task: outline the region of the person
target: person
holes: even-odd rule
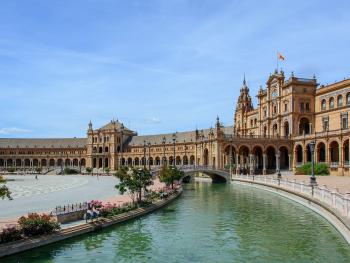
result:
[[[86,222],[86,224],[89,218],[92,219],[93,217],[93,212],[91,208],[90,204],[88,204],[88,208],[85,215]]]
[[[37,181],[38,179],[38,177],[36,173],[35,178]]]
[[[99,212],[93,205],[92,212],[92,217],[94,218],[98,218],[99,216]]]

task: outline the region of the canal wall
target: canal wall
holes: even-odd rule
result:
[[[231,180],[236,183],[246,185],[274,193],[294,201],[308,208],[317,213],[326,219],[330,224],[334,226],[347,242],[350,246],[350,220],[347,218],[339,214],[336,210],[329,206],[309,196],[281,187],[277,185],[272,185],[264,183],[251,180],[236,178],[232,178]]]
[[[180,188],[178,192],[170,196],[151,205],[146,207],[140,208],[127,212],[108,218],[101,218],[93,222],[87,223],[72,227],[64,229],[56,233],[48,235],[35,238],[29,238],[24,240],[16,241],[5,244],[0,245],[0,258],[25,251],[43,246],[73,237],[92,232],[97,231],[110,226],[113,225],[143,216],[167,205],[180,196],[182,192],[182,188]]]

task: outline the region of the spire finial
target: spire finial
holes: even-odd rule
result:
[[[243,84],[246,85],[245,73],[244,72],[244,77]]]

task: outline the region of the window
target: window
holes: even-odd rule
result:
[[[251,119],[250,122],[250,126],[253,127],[253,119]]]
[[[343,129],[347,129],[348,127],[348,113],[342,113],[341,116],[341,128]]]
[[[346,102],[348,106],[350,103],[350,94],[349,92],[346,96]]]
[[[326,110],[326,101],[324,98],[321,103],[321,110]]]
[[[273,109],[273,113],[276,114],[277,114],[277,105],[274,105]]]
[[[343,99],[342,95],[339,95],[337,99],[337,106],[339,107],[343,106]]]
[[[288,110],[288,104],[286,102],[284,105],[284,111],[287,112]]]
[[[264,109],[264,117],[267,117],[267,111],[265,106]]]
[[[310,111],[310,107],[309,103],[306,103],[305,105],[306,111]]]
[[[329,117],[327,116],[328,117],[323,117],[322,119],[323,129],[324,133],[326,131],[328,131],[329,127]]]
[[[329,107],[330,109],[334,108],[334,99],[332,96],[329,101]]]
[[[302,103],[304,102],[300,103],[300,111],[302,111],[303,113],[304,109],[304,103]]]

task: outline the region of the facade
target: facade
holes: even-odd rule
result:
[[[129,129],[117,120],[113,120],[101,128],[93,129],[93,123],[89,123],[86,138],[51,139],[0,139],[0,169],[4,170],[12,167],[18,170],[30,170],[40,167],[45,171],[56,171],[68,167],[81,170],[90,167],[97,169],[107,168],[115,170],[122,165],[154,167],[165,164],[188,165],[209,165],[221,169],[231,167],[236,172],[267,174],[285,169],[291,170],[311,160],[310,142],[316,141],[315,154],[315,162],[326,162],[330,167],[332,175],[349,175],[349,142],[348,113],[350,109],[350,79],[324,86],[317,83],[316,78],[308,79],[295,77],[293,73],[287,79],[282,71],[275,71],[267,80],[265,87],[260,87],[257,97],[258,105],[254,108],[245,78],[237,102],[233,120],[233,126],[223,127],[218,117],[213,128],[170,134],[139,136],[136,132]]]

